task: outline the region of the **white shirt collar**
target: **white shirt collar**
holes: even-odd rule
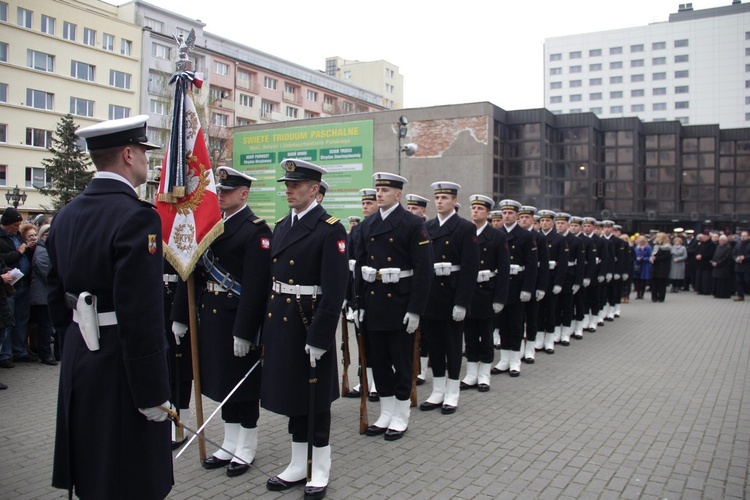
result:
[[[301,212],[296,212],[296,210],[292,208],[292,216],[296,215],[298,220],[298,221],[305,215],[318,205],[317,201],[313,199],[313,201],[308,208]]]
[[[116,173],[108,171],[97,171],[95,178],[100,179],[105,179],[116,180],[126,184],[128,186],[136,193],[135,189],[131,183],[124,177]]]
[[[514,222],[513,225],[509,226],[503,225],[507,232],[511,232],[518,224],[517,222]]]
[[[397,203],[393,205],[393,206],[386,210],[382,210],[382,209],[379,210],[382,220],[384,220],[396,209],[399,204]]]
[[[489,224],[485,221],[484,225],[483,225],[476,230],[476,235],[479,236],[488,225]]]
[[[444,219],[442,219],[438,213],[437,218],[439,222],[440,227],[441,226],[454,215],[456,214],[455,209]]]

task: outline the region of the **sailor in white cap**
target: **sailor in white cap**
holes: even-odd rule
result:
[[[554,354],[554,344],[561,341],[561,323],[558,322],[559,312],[558,298],[562,290],[567,272],[567,264],[569,251],[566,240],[556,231],[555,222],[555,211],[543,209],[536,212],[540,219],[541,230],[539,234],[543,236],[548,253],[548,268],[549,274],[544,296],[539,305],[539,331],[544,333],[544,350],[549,354]]]
[[[420,410],[427,411],[442,407],[442,414],[454,414],[458,404],[460,385],[459,379],[462,360],[462,341],[463,323],[474,292],[479,266],[479,255],[475,225],[457,215],[455,208],[460,185],[452,182],[440,181],[432,184],[437,217],[428,221],[426,227],[430,237],[435,261],[434,266],[435,275],[431,286],[427,308],[422,325],[422,333],[425,337],[430,357],[433,376],[432,393],[426,401],[420,404]]]
[[[685,278],[683,288],[684,291],[689,291],[690,287],[695,285],[696,256],[698,251],[698,240],[695,236],[695,231],[692,229],[687,229],[684,231],[685,237],[685,245],[688,255],[685,268]]]
[[[407,194],[406,196],[407,204],[406,209],[413,214],[419,216],[423,221],[427,220],[426,210],[429,200],[421,196],[414,194]]]
[[[584,294],[581,289],[585,272],[585,249],[582,240],[571,233],[569,228],[570,214],[563,212],[555,213],[555,223],[557,232],[565,239],[568,245],[567,261],[558,264],[565,269],[564,283],[558,299],[558,316],[556,320],[556,326],[561,326],[561,338],[560,343],[565,346],[570,345],[570,339],[575,330],[574,316],[575,312],[575,296]]]
[[[592,281],[588,290],[587,301],[587,306],[589,313],[588,329],[592,332],[596,331],[598,326],[604,325],[603,321],[599,319],[599,314],[603,307],[603,291],[605,290],[606,278],[608,271],[608,255],[607,246],[602,238],[596,234],[596,229],[599,222],[594,218],[586,216],[583,220],[583,228],[584,236],[590,238],[594,246],[596,267],[595,274],[596,280]]]
[[[621,301],[622,293],[622,274],[627,272],[627,264],[625,242],[614,236],[613,226],[616,224],[611,220],[603,220],[603,238],[608,246],[609,263],[612,279],[607,281],[606,293],[605,297],[606,303],[604,307],[604,319],[607,321],[614,321],[616,308]]]
[[[321,181],[318,193],[316,199],[319,204],[323,204],[322,203],[329,188],[328,184],[325,180],[321,180]]]

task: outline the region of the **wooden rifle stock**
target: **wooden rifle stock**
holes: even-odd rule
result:
[[[414,342],[413,361],[412,386],[410,398],[411,402],[410,407],[417,407],[417,377],[420,372],[420,346],[421,328],[419,326],[414,333]]]
[[[348,372],[351,361],[350,355],[348,323],[346,317],[345,311],[344,311],[341,318],[342,336],[342,344],[343,370],[341,390],[341,397],[345,397],[350,390]]]
[[[366,366],[366,358],[364,340],[363,334],[360,329],[360,334],[357,335],[358,350],[359,354],[361,375],[360,396],[360,412],[359,433],[364,434],[369,424],[367,410],[367,399],[369,394]]]

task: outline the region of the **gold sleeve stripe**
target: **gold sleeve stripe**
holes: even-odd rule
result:
[[[426,241],[422,241],[417,244],[421,245],[428,244],[430,243],[430,240],[424,240]]]

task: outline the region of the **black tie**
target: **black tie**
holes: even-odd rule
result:
[[[292,226],[296,224],[298,220],[298,217],[295,213],[292,218]]]

